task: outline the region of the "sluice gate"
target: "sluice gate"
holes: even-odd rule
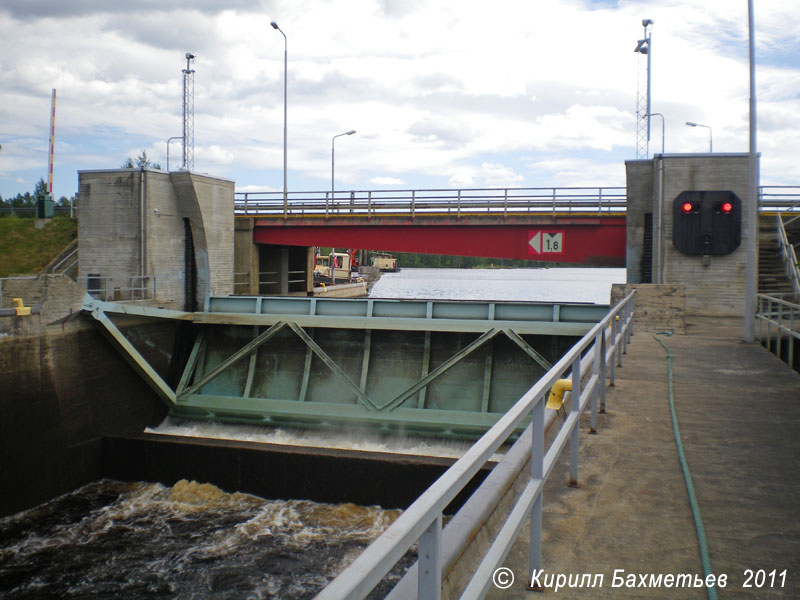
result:
[[[87,296],[83,308],[102,325],[101,329],[177,416],[270,425],[310,427],[341,427],[345,424],[376,426],[387,431],[475,437],[488,429],[582,336],[607,314],[608,306],[586,304],[273,297],[208,297],[203,312],[184,312],[126,304],[97,301]],[[125,315],[182,322],[183,357],[173,353],[173,383],[158,373],[123,333],[115,320]]]

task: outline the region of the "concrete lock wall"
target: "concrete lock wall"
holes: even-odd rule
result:
[[[708,316],[741,316],[744,312],[746,254],[744,240],[748,225],[746,217],[751,200],[748,196],[748,154],[705,154],[701,155],[658,155],[652,160],[626,162],[628,196],[627,273],[628,283],[642,283],[642,262],[647,259],[647,251],[652,250],[652,283],[681,284],[685,287],[687,315]],[[731,191],[740,197],[742,213],[742,244],[730,255],[714,256],[707,262],[702,256],[685,255],[673,246],[673,200],[684,191]],[[652,214],[653,230],[653,245],[648,248],[644,239],[644,223],[646,213]]]
[[[108,299],[133,299],[150,296],[155,288],[155,299],[160,305],[171,308],[184,308],[186,304],[187,248],[193,248],[196,267],[195,290],[199,302],[208,294],[227,295],[233,293],[233,199],[234,183],[229,180],[181,171],[170,173],[155,170],[118,169],[106,171],[79,171],[79,276],[83,279],[98,275]],[[150,290],[144,294],[134,289],[147,286]],[[187,236],[186,221],[190,225],[191,241]],[[140,275],[146,276],[144,284],[140,283]]]
[[[124,362],[95,328],[81,318],[36,335],[9,337],[0,336],[0,466],[0,517],[31,507],[103,476],[103,459],[102,436],[110,434],[122,435],[140,433],[147,425],[155,425],[163,419],[166,409],[135,371]],[[145,332],[154,345],[138,344],[158,371],[166,373],[169,357],[163,351],[172,347],[174,324],[152,324]],[[13,317],[29,320],[35,317]]]

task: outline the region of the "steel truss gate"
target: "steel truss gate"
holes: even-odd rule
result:
[[[259,424],[309,427],[367,425],[393,431],[473,437],[484,432],[534,384],[566,350],[608,312],[608,306],[580,304],[271,297],[208,297],[205,311],[192,313],[98,301],[87,296],[83,306],[101,326],[105,334],[177,416]],[[195,340],[176,387],[170,386],[145,359],[113,319],[120,314],[193,323]]]

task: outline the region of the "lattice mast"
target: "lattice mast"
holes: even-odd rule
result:
[[[188,52],[185,54],[186,62],[186,69],[182,70],[183,76],[183,163],[182,168],[189,171],[193,171],[194,165],[194,71],[191,66],[196,56]]]
[[[638,41],[635,51],[638,55],[637,96],[636,116],[637,130],[636,155],[637,159],[647,159],[649,155],[651,100],[651,85],[652,33],[651,29],[654,22],[650,19],[644,19],[642,23],[644,30],[644,37]],[[646,73],[642,75],[643,65]]]

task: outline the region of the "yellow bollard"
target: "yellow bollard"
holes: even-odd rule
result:
[[[25,307],[22,298],[13,298],[12,302],[16,309],[16,316],[31,316],[31,307]]]
[[[561,379],[556,381],[552,387],[546,404],[546,408],[556,410],[560,410],[563,404],[563,399],[565,391],[571,391],[572,387],[572,383],[571,379]]]

